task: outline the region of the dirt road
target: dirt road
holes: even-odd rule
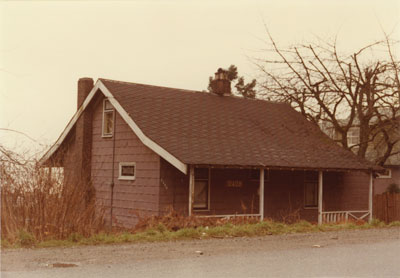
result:
[[[238,238],[157,243],[113,245],[66,248],[3,250],[1,263],[2,277],[167,277],[319,277],[324,276],[349,277],[400,277],[400,228],[377,229],[308,234],[298,234],[252,238]]]

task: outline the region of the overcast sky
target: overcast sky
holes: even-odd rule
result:
[[[52,144],[58,137],[76,110],[76,82],[81,77],[103,78],[188,89],[203,90],[207,88],[208,78],[219,67],[227,67],[231,64],[238,66],[239,73],[249,79],[256,77],[257,73],[249,58],[263,56],[265,34],[264,23],[266,24],[277,42],[284,45],[313,40],[317,36],[328,39],[337,35],[340,49],[344,51],[352,51],[382,37],[382,28],[400,40],[400,0],[360,0],[290,1],[286,0],[270,1],[231,1],[123,1],[119,2],[71,1],[67,2],[53,1],[14,1],[1,3],[0,64],[0,128],[8,128],[25,133],[42,144]],[[18,145],[31,146],[24,136],[0,130],[0,142],[15,149]]]

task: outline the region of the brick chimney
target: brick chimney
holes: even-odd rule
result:
[[[92,138],[92,121],[93,107],[90,105],[85,108],[85,109],[77,121],[75,127],[75,142],[73,147],[75,150],[75,167],[73,175],[76,182],[80,182],[83,186],[87,186],[90,182],[91,178],[91,160]],[[94,83],[92,78],[80,78],[78,81],[77,96],[77,100],[78,110],[80,106],[81,107],[84,101],[92,89]]]
[[[78,110],[80,106],[81,106],[88,95],[93,88],[94,82],[92,78],[84,77],[85,78],[80,78],[78,81],[78,86],[77,105]]]
[[[211,81],[211,84],[212,92],[217,94],[221,96],[227,96],[231,95],[231,83],[228,77],[227,71],[221,68],[219,68],[215,74],[215,78]]]

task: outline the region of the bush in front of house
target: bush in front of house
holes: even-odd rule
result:
[[[90,201],[87,197],[88,187],[74,183],[65,183],[61,172],[51,171],[40,166],[37,160],[22,160],[11,152],[5,154],[6,150],[2,149],[0,156],[1,215],[1,239],[4,243],[26,247],[34,245],[38,242],[49,240],[64,240],[70,237],[77,241],[80,236],[89,237],[105,229],[102,214],[96,207],[93,197]]]
[[[387,187],[386,192],[391,193],[400,193],[400,188],[398,184],[394,183],[391,184]]]

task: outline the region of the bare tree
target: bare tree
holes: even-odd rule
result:
[[[400,153],[399,114],[400,83],[399,79],[400,63],[393,50],[396,42],[392,41],[386,34],[384,40],[374,42],[349,55],[342,53],[338,51],[336,39],[331,42],[322,41],[318,39],[316,43],[304,44],[284,48],[279,47],[267,29],[270,48],[266,50],[268,59],[256,59],[256,64],[263,75],[259,82],[262,89],[260,96],[271,100],[282,101],[289,103],[311,121],[326,129],[332,128],[335,138],[344,148],[353,150],[358,156],[372,160],[382,166],[389,158]],[[357,129],[359,139],[356,144],[348,144],[348,133]]]

